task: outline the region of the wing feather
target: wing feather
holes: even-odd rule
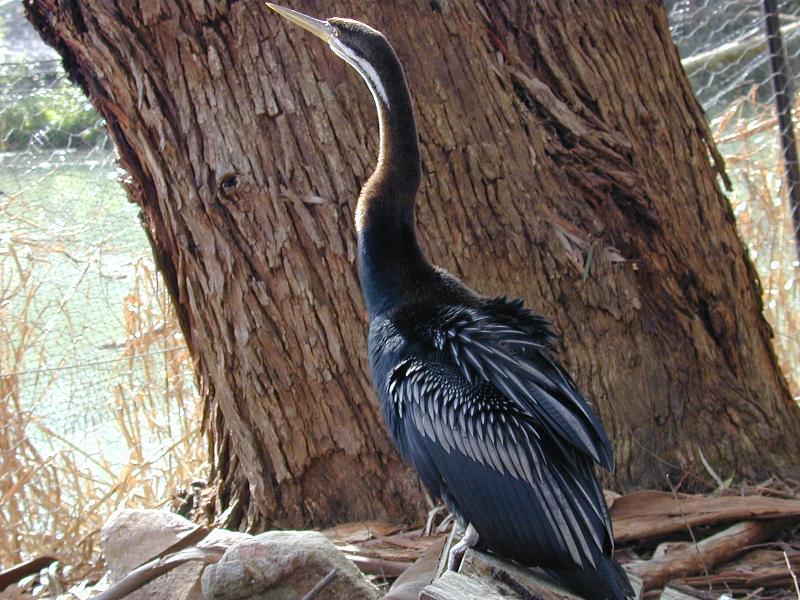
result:
[[[557,447],[536,434],[536,422],[487,382],[470,383],[449,368],[440,364],[409,360],[389,378],[401,380],[386,385],[394,407],[405,407],[404,446],[429,488],[452,502],[451,508],[474,525],[489,547],[524,563],[564,568],[595,564],[610,539],[604,504],[599,504],[593,487],[596,483],[587,456],[575,460],[587,466],[571,478],[561,473],[573,473],[568,461],[558,461]]]
[[[550,356],[548,350],[524,331],[505,323],[498,323],[481,311],[460,306],[450,309],[451,313],[444,316],[440,329],[431,335],[432,344],[452,361],[453,365],[469,383],[489,382],[521,411],[537,422],[537,432],[550,436],[566,455],[571,455],[568,448],[575,448],[605,468],[612,469],[613,461],[610,441],[595,414],[569,378]]]

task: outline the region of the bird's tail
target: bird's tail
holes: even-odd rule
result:
[[[612,558],[601,556],[598,561],[596,569],[582,569],[570,570],[544,569],[548,574],[561,583],[568,589],[588,600],[623,600],[634,597],[634,593],[627,575],[620,565]]]

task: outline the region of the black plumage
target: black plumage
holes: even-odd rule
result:
[[[369,341],[373,381],[386,383],[377,388],[389,430],[402,455],[413,464],[431,493],[442,498],[455,514],[478,530],[482,545],[502,556],[550,570],[573,588],[583,577],[590,585],[579,590],[590,597],[622,598],[628,590],[626,578],[610,555],[613,549],[611,527],[600,486],[593,471],[593,461],[611,469],[611,446],[598,420],[572,382],[552,357],[551,334],[547,322],[522,307],[521,303],[503,299],[485,300],[464,288],[455,297],[438,291],[435,299],[422,298],[372,319]],[[441,272],[445,287],[453,291],[459,284]]]
[[[441,498],[460,520],[475,527],[482,547],[522,564],[544,568],[583,595],[592,598],[623,598],[633,594],[623,571],[614,560],[611,526],[602,492],[594,472],[594,463],[611,470],[613,461],[611,445],[598,418],[554,356],[550,323],[513,300],[481,297],[451,275],[431,264],[418,244],[414,220],[414,201],[421,175],[416,127],[405,77],[397,56],[382,34],[356,21],[341,19],[321,21],[270,4],[273,9],[327,41],[334,52],[354,67],[369,85],[378,108],[381,142],[377,168],[362,190],[356,211],[361,281],[370,320],[369,347],[372,376],[391,437],[404,458],[414,466],[431,494]]]

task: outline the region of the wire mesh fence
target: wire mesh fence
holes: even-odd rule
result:
[[[774,330],[776,349],[795,396],[800,396],[800,272],[781,142],[763,0],[667,0],[667,7],[672,34],[696,94],[706,112],[733,185],[729,195],[741,235],[760,275],[766,314]],[[800,0],[776,1],[781,25],[780,31],[784,46],[790,95],[794,92],[796,81],[793,73],[800,73]],[[794,99],[794,115],[800,115]]]
[[[136,208],[127,202],[113,150],[99,118],[77,88],[68,81],[54,52],[45,46],[23,17],[21,1],[0,0],[0,566],[44,549],[55,551],[72,564],[93,564],[95,531],[113,509],[127,504],[156,505],[201,472],[204,456],[198,428],[202,414],[185,345],[169,310],[167,296],[154,271],[148,244],[138,222]],[[734,184],[730,197],[739,228],[760,273],[767,315],[776,333],[776,347],[796,394],[800,389],[800,308],[797,261],[788,206],[761,0],[666,0],[670,24],[686,70],[707,113]],[[800,0],[778,2],[789,69],[800,70]]]
[[[7,566],[40,551],[57,554],[67,565],[97,565],[96,532],[113,510],[125,506],[157,506],[202,473],[205,446],[199,432],[202,414],[185,343],[170,313],[167,295],[154,270],[148,242],[138,222],[137,209],[127,201],[112,147],[102,121],[77,87],[68,82],[57,55],[45,45],[24,18],[21,2],[0,0],[0,566]]]

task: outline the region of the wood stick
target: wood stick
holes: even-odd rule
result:
[[[479,580],[513,597],[524,598],[536,598],[542,600],[579,600],[579,596],[573,594],[554,581],[550,580],[540,571],[523,567],[489,554],[471,549],[465,553],[461,566],[460,573]]]
[[[207,537],[212,530],[207,526],[199,525],[174,543],[142,564],[148,563],[153,560],[171,555],[191,546],[195,546]]]
[[[686,58],[681,61],[687,75],[691,76],[701,69],[709,69],[718,70],[737,61],[745,61],[767,50],[767,41],[762,32],[758,31],[751,35],[747,35],[733,41],[714,48],[708,51],[702,52]],[[800,22],[785,25],[781,28],[784,36],[788,37],[795,34],[800,28]]]
[[[481,580],[466,577],[452,571],[447,571],[423,590],[419,596],[420,600],[502,600],[508,597]]]
[[[792,566],[788,555],[784,550],[783,554],[788,571],[791,576],[794,586],[797,597],[800,599],[800,583],[798,583],[798,579],[792,568]]]
[[[800,518],[800,500],[790,500],[760,496],[735,497],[731,496],[714,497],[678,494],[651,490],[643,490],[622,496],[615,501],[610,511],[614,527],[615,542],[621,543],[659,537],[684,530],[688,527],[718,523],[760,519],[780,519],[792,517]]]
[[[302,600],[313,600],[325,587],[331,583],[336,576],[338,571],[338,567],[334,567],[331,571],[316,584],[307,594],[303,596]]]
[[[0,593],[8,587],[16,583],[28,576],[37,573],[42,569],[57,561],[56,557],[42,556],[16,565],[4,571],[0,572]]]
[[[718,565],[728,562],[746,550],[748,546],[759,543],[768,538],[787,524],[787,520],[771,520],[769,521],[744,521],[684,549],[670,554],[666,557],[628,565],[626,567],[628,571],[640,577],[643,581],[644,590],[660,588],[673,579],[686,577],[700,573],[706,568],[711,569]]]
[[[686,586],[673,583],[663,589],[658,600],[716,600],[719,595],[702,590],[696,589]]]
[[[93,600],[118,600],[128,595],[160,576],[187,562],[196,561],[201,561],[205,564],[211,564],[219,561],[226,549],[219,546],[211,546],[202,548],[195,547],[186,549],[165,557],[155,559],[133,570],[120,581],[93,598]]]
[[[736,588],[747,589],[783,587],[791,586],[792,582],[789,572],[784,568],[761,568],[756,572],[730,571],[724,571],[720,573],[714,573],[708,576],[703,575],[676,579],[671,583],[683,584],[698,589],[710,586],[714,588]]]
[[[408,562],[392,561],[379,558],[363,556],[349,553],[345,553],[346,558],[355,564],[362,573],[369,575],[378,575],[386,577],[398,577],[408,569],[412,563]]]

